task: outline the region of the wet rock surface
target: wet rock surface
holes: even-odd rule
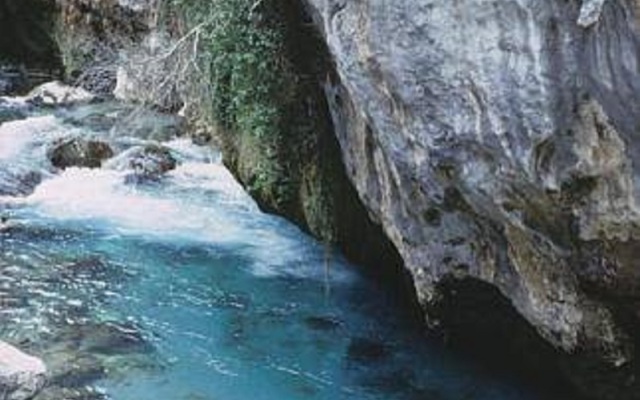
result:
[[[5,342],[0,342],[0,394],[3,400],[28,400],[34,397],[42,388],[46,382],[47,370],[42,360],[26,354]]]
[[[59,140],[52,144],[48,152],[48,157],[54,167],[64,169],[70,167],[76,167],[99,168],[104,160],[113,156],[113,151],[107,143],[100,141],[81,138],[67,138]]]
[[[134,147],[121,154],[106,166],[119,170],[132,171],[126,176],[127,183],[142,183],[146,181],[152,181],[160,179],[165,173],[174,169],[177,165],[177,161],[168,148],[159,145],[149,144],[149,145]]]
[[[432,312],[448,293],[441,290],[443,280],[473,278],[497,288],[541,338],[567,356],[548,359],[547,364],[559,364],[565,375],[591,397],[620,400],[638,398],[638,315],[628,310],[638,296],[639,268],[638,166],[634,162],[640,152],[640,70],[636,67],[640,47],[638,1],[557,1],[361,2],[306,0],[334,58],[337,73],[327,79],[325,89],[348,173],[362,200],[400,252],[412,276],[421,303],[433,327],[443,322]]]
[[[63,106],[68,106],[74,104],[89,103],[98,99],[97,97],[83,88],[70,86],[58,81],[51,81],[43,84],[33,89],[26,97],[27,102],[36,106],[46,106],[50,107]]]

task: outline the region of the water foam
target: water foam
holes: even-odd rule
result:
[[[13,160],[19,157],[24,157],[25,152],[32,151],[39,139],[43,139],[45,135],[54,133],[60,129],[60,125],[56,118],[52,116],[40,116],[38,117],[32,117],[22,120],[7,122],[0,125],[0,160]]]

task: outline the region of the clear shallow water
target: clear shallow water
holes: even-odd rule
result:
[[[72,134],[101,136],[121,151],[145,138],[125,136],[128,129],[93,130],[71,122],[65,111],[0,125],[0,179],[15,176],[16,170],[41,172],[44,181],[27,197],[0,196],[0,206],[10,213],[15,226],[0,233],[0,338],[18,344],[44,358],[54,375],[52,390],[82,390],[92,386],[95,398],[106,397],[119,400],[246,399],[339,399],[526,400],[542,399],[522,384],[489,373],[440,349],[426,340],[391,295],[365,279],[335,253],[327,265],[325,248],[282,219],[261,213],[224,168],[215,152],[177,139],[166,143],[182,164],[159,182],[134,186],[125,184],[126,173],[117,158],[98,170],[72,168],[62,172],[52,170],[46,160],[46,148],[54,139]],[[87,108],[75,112],[86,116]]]

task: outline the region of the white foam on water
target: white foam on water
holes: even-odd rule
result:
[[[306,277],[313,276],[321,277],[323,272],[322,247],[284,219],[262,213],[255,202],[244,190],[220,161],[219,153],[209,147],[195,145],[188,139],[177,139],[162,144],[170,149],[180,162],[176,169],[168,173],[160,182],[139,186],[126,184],[127,163],[121,163],[125,167],[96,169],[69,168],[47,179],[39,185],[32,194],[22,199],[0,199],[5,207],[26,207],[42,217],[62,223],[73,222],[104,230],[111,234],[142,235],[156,240],[197,242],[229,247],[241,252],[253,261],[252,272],[260,277],[287,274]],[[25,162],[29,165],[47,166],[46,148],[54,139],[72,134],[82,134],[82,130],[66,126],[53,116],[45,116],[7,123],[0,126],[0,161]],[[104,166],[117,165],[120,156],[113,159]]]
[[[198,190],[204,192],[211,192],[218,195],[217,200],[221,201],[226,205],[253,212],[258,213],[260,212],[255,202],[244,190],[238,183],[230,172],[221,164],[215,163],[185,162],[177,167],[175,170],[168,173],[167,177],[176,188]]]
[[[38,211],[50,217],[62,220],[100,220],[124,233],[143,234],[170,239],[214,240],[223,242],[234,240],[238,233],[232,228],[218,229],[216,234],[210,233],[208,227],[213,224],[227,226],[229,221],[217,221],[221,217],[215,213],[206,214],[200,209],[191,206],[187,200],[156,197],[135,187],[124,184],[126,172],[80,168],[69,168],[56,177],[42,183],[26,201]]]
[[[208,146],[199,146],[194,144],[191,139],[185,138],[178,138],[164,143],[164,145],[170,149],[183,160],[190,161],[198,161],[206,163],[210,163],[221,164],[221,156],[219,152]]]
[[[289,223],[279,218],[262,213],[251,198],[246,194],[227,169],[220,164],[185,163],[169,174],[165,182],[149,189],[125,184],[126,171],[102,169],[70,168],[39,185],[33,194],[23,200],[23,204],[32,207],[38,214],[63,222],[73,221],[81,222],[115,231],[120,234],[151,236],[154,240],[181,241],[213,244],[217,246],[231,246],[249,257],[252,261],[252,273],[258,276],[266,277],[284,274],[306,277],[323,277],[322,251],[316,243]],[[347,276],[344,271],[331,278],[343,279]]]
[[[0,125],[0,160],[11,160],[24,156],[25,151],[29,150],[30,146],[48,134],[54,133],[60,129],[60,125],[54,116],[41,116],[39,117],[33,117],[22,120],[7,122]]]

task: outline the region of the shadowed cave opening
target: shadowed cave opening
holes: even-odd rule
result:
[[[521,316],[509,300],[495,286],[477,279],[466,277],[461,279],[449,277],[442,280],[438,286],[439,299],[429,311],[442,325],[442,339],[448,347],[462,356],[476,361],[495,372],[520,379],[536,386],[543,393],[561,393],[563,400],[585,399],[568,382],[559,360],[563,359],[561,352],[544,340],[532,325]]]
[[[18,93],[27,91],[31,87],[37,84],[60,78],[62,73],[62,62],[60,53],[54,38],[55,26],[55,2],[44,0],[0,0],[0,92]]]

